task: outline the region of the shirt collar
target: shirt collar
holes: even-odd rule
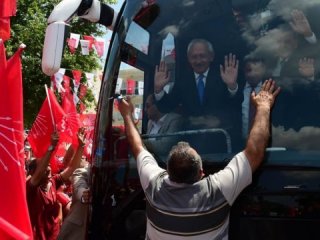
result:
[[[208,70],[201,74],[205,77],[203,78],[207,78],[207,77],[209,70],[210,69],[206,69]],[[195,79],[199,79],[198,78],[200,74],[199,74],[195,72],[194,71]]]

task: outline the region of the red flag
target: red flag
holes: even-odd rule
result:
[[[4,43],[4,42],[0,40],[0,77],[1,81],[2,79],[5,74],[5,70],[7,65],[6,54]]]
[[[135,92],[136,81],[132,79],[127,79],[127,90],[126,94],[129,95],[133,95]]]
[[[1,18],[0,16],[0,38],[4,41],[8,40],[10,37],[10,19],[9,17]],[[1,10],[1,5],[0,8]]]
[[[80,83],[82,72],[81,70],[72,70],[73,77],[75,81],[76,85],[80,85]]]
[[[100,57],[102,57],[104,54],[105,43],[104,40],[98,40],[94,42],[94,45],[97,52],[97,55]]]
[[[68,38],[67,41],[69,49],[71,54],[74,54],[76,51],[76,44],[77,40],[73,38]]]
[[[15,137],[17,145],[17,149],[21,160],[24,161],[24,127],[23,118],[24,120],[23,113],[23,96],[22,75],[21,54],[23,50],[21,46],[18,51],[9,59],[7,63],[6,74],[7,80],[9,85],[7,89],[8,92],[12,94],[9,95],[10,98],[12,119],[14,119],[14,125],[17,130],[19,130],[15,133]]]
[[[81,114],[80,117],[80,121],[83,128],[84,126],[85,132],[85,143],[84,154],[87,158],[89,161],[92,154],[92,149],[94,130],[96,114]]]
[[[29,236],[32,240],[32,233],[27,204],[26,199],[26,184],[23,151],[23,138],[22,91],[21,64],[20,60],[21,50],[18,50],[12,58],[8,61],[7,66],[0,82],[0,197],[0,215],[3,220],[2,224],[7,224],[5,231],[0,231],[0,239],[8,239],[8,235],[14,238],[15,234],[19,232]],[[22,149],[22,155],[18,154]]]
[[[79,97],[82,101],[85,96],[87,92],[87,86],[83,84],[81,84],[80,87],[79,93]]]
[[[86,107],[84,103],[82,102],[80,102],[80,114],[82,114],[86,109]]]
[[[62,107],[64,111],[66,114],[66,125],[60,137],[62,141],[71,143],[75,146],[78,146],[78,140],[77,133],[79,129],[80,125],[79,115],[78,114],[73,99],[73,93],[69,92],[65,94],[62,100]]]
[[[65,75],[63,77],[63,87],[65,91],[66,95],[68,92],[69,94],[71,90],[70,85],[70,77],[69,77]]]
[[[91,50],[93,45],[95,41],[95,38],[93,36],[85,35],[84,34],[83,39],[89,41],[89,52]]]
[[[0,17],[8,17],[15,16],[16,14],[16,0],[1,0],[0,3]]]
[[[48,102],[48,96],[44,101],[36,119],[32,126],[32,127],[28,135],[28,140],[35,156],[35,157],[40,158],[45,154],[47,150],[51,143],[51,135],[54,130],[54,125],[52,124],[57,124],[59,131],[65,127],[65,122],[64,118],[65,114],[62,108],[59,104],[53,92],[49,88],[48,93],[49,98]],[[50,108],[49,106],[49,101],[50,101],[52,111],[52,117],[51,114]],[[54,122],[53,122],[52,118],[53,116]]]

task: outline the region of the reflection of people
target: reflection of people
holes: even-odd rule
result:
[[[154,95],[149,95],[146,100],[145,105],[145,111],[149,119],[147,129],[147,134],[157,134],[168,133],[178,131],[183,128],[183,120],[182,116],[176,113],[172,112],[168,113],[164,113],[160,112],[155,103]]]
[[[123,117],[126,128],[126,133],[134,156],[137,160],[137,166],[142,187],[145,192],[147,203],[147,239],[188,239],[192,238],[203,239],[228,239],[229,211],[230,207],[243,189],[251,183],[252,174],[262,162],[270,134],[270,111],[276,97],[281,89],[275,87],[275,82],[267,79],[258,95],[253,94],[253,99],[257,109],[254,123],[247,142],[246,148],[232,159],[226,168],[215,174],[204,177],[201,156],[185,142],[180,142],[170,151],[167,170],[160,168],[151,154],[145,150],[140,136],[134,124],[132,116],[133,106],[130,101],[122,100],[119,104],[119,109]]]
[[[155,76],[154,89],[158,107],[161,112],[168,112],[179,109],[183,115],[190,116],[194,116],[213,115],[219,117],[227,115],[229,105],[237,93],[238,86],[237,81],[238,62],[235,55],[230,54],[226,56],[224,66],[220,66],[220,70],[210,65],[214,59],[214,50],[210,42],[204,39],[193,39],[189,44],[187,50],[188,61],[191,68],[180,70],[182,72],[187,72],[181,78],[176,80],[170,92],[165,88],[170,79],[167,69],[164,62],[160,63],[159,68],[157,65],[155,72]]]
[[[86,225],[88,210],[90,200],[89,179],[89,174],[90,170],[88,165],[85,167],[79,168],[75,170],[72,176],[73,193],[72,198],[72,203],[69,215],[67,217],[64,221],[59,234],[58,239],[65,240],[70,240],[74,239],[77,240],[81,239],[85,239],[86,235]]]
[[[150,135],[157,134],[173,133],[184,129],[184,120],[181,115],[173,112],[167,113],[161,113],[155,103],[154,95],[152,94],[147,97],[145,104],[145,111],[149,120],[148,122],[147,129],[146,133]],[[172,146],[176,141],[176,137],[170,136],[172,137],[147,138],[144,142],[147,148],[151,151],[151,150],[159,153],[168,152]]]
[[[79,133],[78,138],[79,142],[79,146],[68,166],[59,174],[52,176],[51,173],[51,169],[49,163],[52,153],[59,139],[57,132],[51,135],[51,145],[42,159],[37,159],[32,161],[29,166],[29,173],[31,176],[27,182],[27,200],[29,209],[30,217],[34,235],[34,239],[49,240],[55,240],[60,230],[62,210],[61,205],[58,201],[56,196],[58,188],[66,181],[67,181],[79,164],[83,150],[83,137],[82,133]]]
[[[246,139],[249,133],[251,126],[254,113],[254,107],[251,103],[251,92],[259,93],[264,79],[266,79],[266,65],[262,59],[246,59],[244,74],[245,78],[245,85],[243,89],[242,115],[242,136]]]

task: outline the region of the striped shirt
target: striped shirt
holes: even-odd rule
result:
[[[137,165],[141,183],[145,193],[147,201],[147,230],[146,239],[176,240],[187,239],[197,240],[208,239],[228,239],[229,214],[229,210],[236,198],[245,187],[251,183],[252,174],[250,165],[244,153],[242,152],[236,155],[224,169],[193,184],[180,184],[170,181],[167,172],[163,169],[159,167],[156,161],[148,151],[142,151],[137,158]]]

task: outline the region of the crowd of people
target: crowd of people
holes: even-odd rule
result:
[[[310,98],[303,101],[314,101],[313,86],[317,71],[314,57],[301,50],[317,44],[317,38],[304,14],[295,9],[292,13],[292,21],[281,28],[270,30],[267,34],[259,32],[259,37],[255,36],[255,51],[244,60],[243,76],[239,76],[239,61],[233,52],[225,56],[224,63],[218,67],[219,71],[214,71],[212,66],[215,56],[215,51],[210,41],[201,38],[193,39],[187,46],[187,58],[190,68],[185,70],[185,77],[181,80],[177,79],[173,87],[169,85],[170,75],[164,62],[155,67],[154,92],[146,97],[145,110],[148,120],[146,134],[153,135],[177,132],[184,129],[196,129],[200,126],[235,128],[232,133],[240,133],[234,139],[241,138],[245,143],[244,147],[235,155],[224,169],[217,173],[205,176],[200,154],[188,142],[170,142],[168,148],[164,145],[169,143],[156,136],[143,142],[132,117],[134,108],[129,98],[120,99],[118,106],[124,121],[125,133],[133,155],[136,160],[140,181],[146,197],[147,223],[146,239],[179,239],[192,236],[198,239],[227,239],[230,208],[241,191],[251,183],[253,174],[262,163],[265,151],[270,139],[270,114],[281,87],[285,90],[282,96],[291,100],[291,105],[276,105],[275,110],[278,114],[278,118],[273,119],[275,123],[291,118],[287,127],[297,129],[301,127],[301,118],[292,117],[293,112],[308,122],[303,107],[297,109],[292,95],[302,91],[307,91]],[[90,186],[90,165],[83,156],[84,138],[81,129],[78,134],[79,144],[76,148],[71,144],[65,156],[64,165],[59,173],[53,174],[50,167],[50,160],[59,140],[59,136],[55,131],[51,137],[51,144],[44,156],[40,159],[31,159],[27,165],[27,198],[34,239],[85,239],[89,205],[91,201]],[[160,146],[163,154],[168,154],[167,169],[161,168],[154,157],[156,151],[155,146]],[[259,52],[259,44],[270,43],[269,39],[275,39],[277,48],[269,52]],[[282,116],[285,107],[287,116]],[[241,22],[244,29],[246,22]],[[312,120],[320,120],[312,116]]]
[[[85,144],[83,128],[78,131],[78,145],[76,148],[72,145],[69,146],[64,157],[62,167],[59,172],[53,174],[50,163],[50,159],[54,158],[54,153],[56,150],[59,140],[59,134],[55,131],[51,136],[51,144],[44,156],[38,159],[32,157],[32,151],[27,152],[29,158],[26,162],[26,185],[27,201],[34,239],[52,240],[61,239],[85,239],[86,224],[88,208],[90,201],[89,178],[90,170],[88,162],[83,154]]]

